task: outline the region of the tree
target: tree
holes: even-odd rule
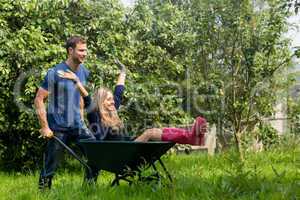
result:
[[[279,74],[283,72],[289,66],[291,57],[288,40],[283,39],[282,35],[287,29],[286,24],[286,20],[288,13],[282,6],[282,1],[267,1],[262,9],[257,10],[253,1],[242,1],[221,0],[217,1],[194,1],[184,9],[190,14],[190,18],[197,36],[198,36],[194,46],[194,53],[193,58],[196,60],[190,71],[200,70],[205,76],[205,82],[204,87],[215,97],[203,98],[198,91],[201,107],[207,106],[211,109],[217,111],[209,113],[213,120],[221,119],[233,133],[238,151],[243,159],[242,142],[242,135],[252,130],[254,126],[264,118],[272,115],[274,106],[277,100],[275,95],[281,87],[282,81],[278,79]],[[191,79],[197,80],[197,73],[193,73]]]

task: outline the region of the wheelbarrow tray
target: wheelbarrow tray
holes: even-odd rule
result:
[[[80,146],[82,146],[84,150],[89,166],[97,167],[99,169],[104,170],[115,173],[121,173],[125,170],[136,170],[145,164],[151,164],[155,162],[175,144],[171,142],[155,141],[145,142],[123,141],[80,141]]]
[[[117,184],[118,186],[120,180],[125,180],[131,184],[133,182],[127,178],[132,177],[138,176],[140,180],[145,181],[160,180],[160,174],[155,165],[155,162],[158,161],[168,178],[172,183],[172,178],[170,174],[166,168],[160,157],[166,153],[174,144],[173,142],[153,141],[144,142],[126,141],[114,141],[80,141],[80,145],[83,149],[85,153],[87,160],[87,165],[91,167],[110,172],[115,173],[115,178],[112,183],[112,186]],[[152,175],[146,176],[141,176],[143,167],[146,169],[151,167],[156,171]]]

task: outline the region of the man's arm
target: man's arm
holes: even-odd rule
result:
[[[45,100],[48,96],[48,91],[42,88],[39,88],[34,101],[36,111],[39,121],[41,128],[39,131],[40,131],[42,137],[49,138],[53,137],[53,133],[49,127],[47,119],[46,111],[44,102]]]

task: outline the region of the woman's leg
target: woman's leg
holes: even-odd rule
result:
[[[148,130],[144,131],[145,132],[133,141],[142,142],[146,142],[150,140],[153,140],[158,141],[162,140],[162,133],[163,133],[162,129],[157,128],[154,128],[150,129],[146,129]]]
[[[151,128],[153,129],[148,129],[141,135],[136,139],[135,140],[135,141],[140,142],[146,142],[150,140],[161,141],[171,141],[177,143],[186,144],[190,143],[190,135],[191,135],[188,130],[177,128],[165,128],[161,129],[157,128]]]
[[[180,128],[163,128],[162,139],[162,141],[170,141],[181,144],[189,144],[190,142],[190,135],[191,135],[188,130]]]
[[[181,144],[202,145],[204,145],[204,137],[206,132],[207,126],[206,120],[205,119],[201,117],[197,117],[193,125],[191,130],[188,130],[180,128],[167,128],[157,129],[159,128],[148,129],[140,136],[134,141],[143,142],[145,142],[149,140],[155,140],[170,141]]]
[[[201,145],[204,145],[204,138],[207,128],[207,124],[205,118],[199,117],[197,117],[191,129],[192,130],[188,130],[180,128],[163,128],[162,139],[164,141],[170,141],[181,144]]]

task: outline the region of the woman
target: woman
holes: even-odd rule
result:
[[[124,127],[123,123],[118,116],[117,110],[120,106],[123,92],[126,75],[126,67],[117,60],[115,60],[116,64],[120,67],[120,74],[118,78],[117,84],[115,88],[114,94],[108,89],[103,87],[96,90],[93,96],[93,101],[88,93],[75,74],[71,70],[57,72],[61,78],[71,79],[76,85],[84,101],[84,106],[87,111],[87,117],[89,124],[89,128],[95,136],[97,140],[110,140],[112,139],[117,140],[121,140],[125,137],[123,136],[122,131]]]
[[[91,111],[87,115],[90,129],[98,140],[108,140],[112,139],[123,140],[125,135],[121,133],[124,127],[123,123],[118,116],[117,111],[121,103],[122,95],[124,90],[124,86],[126,75],[126,69],[124,65],[117,60],[114,60],[120,69],[120,74],[115,88],[114,95],[112,93],[108,88],[100,88],[96,90],[92,100],[88,93],[74,73],[69,70],[68,72],[59,72],[60,77],[72,80],[77,86],[84,100],[85,108]],[[200,145],[204,145],[204,137],[207,127],[205,118],[197,117],[194,124],[190,130],[179,128],[158,128],[148,129],[141,135],[134,140],[138,142],[145,142],[149,140],[170,141],[182,144]]]

